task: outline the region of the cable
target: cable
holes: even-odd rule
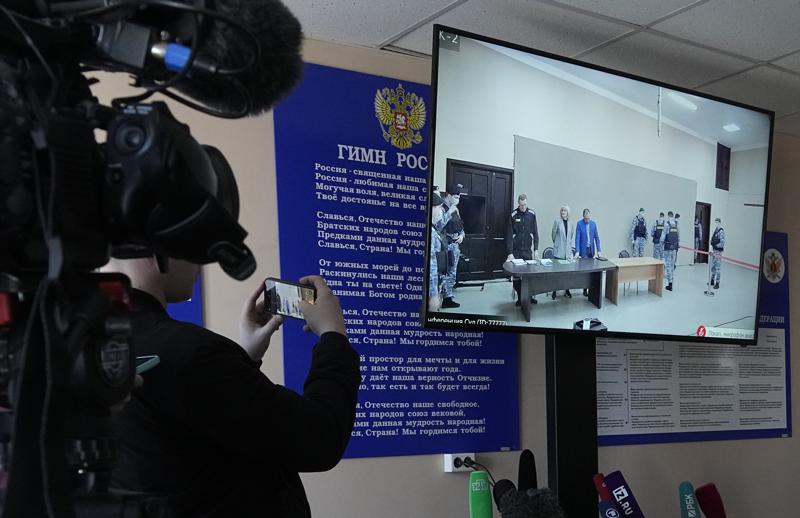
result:
[[[465,457],[464,461],[464,465],[476,471],[480,468],[481,470],[486,471],[491,481],[491,485],[494,486],[496,482],[492,474],[488,468],[484,465],[475,461],[469,457]]]
[[[186,62],[183,68],[175,75],[165,82],[153,87],[145,87],[145,93],[133,96],[115,99],[112,102],[112,106],[117,107],[123,104],[131,104],[138,103],[147,99],[156,93],[167,93],[168,89],[176,84],[187,75],[195,58],[198,46],[199,34],[199,22],[196,14],[192,18],[193,24],[192,45]]]
[[[17,20],[17,16],[27,19],[29,18],[21,16],[17,13],[13,13],[6,7],[0,5],[0,9],[23,37],[27,45],[33,52],[38,60],[42,65],[51,81],[50,92],[48,95],[47,107],[51,106],[58,82],[57,77],[41,53],[34,41]]]
[[[167,90],[160,93],[178,102],[207,115],[215,116],[221,118],[236,119],[244,117],[248,114],[250,107],[250,100],[246,90],[240,82],[236,81],[232,81],[232,85],[236,87],[243,99],[244,105],[238,112],[227,112],[207,107]]]
[[[250,41],[251,55],[244,65],[232,69],[216,68],[213,75],[224,76],[233,76],[242,74],[253,66],[261,56],[261,46],[254,34],[244,25],[226,15],[213,10],[175,2],[170,0],[123,0],[116,4],[90,10],[74,15],[74,19],[79,20],[121,9],[138,7],[142,5],[169,8],[194,14],[193,19],[193,30],[191,50],[186,62],[180,72],[161,84],[139,78],[136,85],[147,89],[144,93],[134,96],[116,99],[111,104],[117,108],[121,105],[142,102],[156,93],[160,93],[173,100],[202,113],[220,118],[235,119],[242,118],[249,113],[251,102],[249,94],[242,84],[232,79],[231,84],[239,94],[242,100],[242,107],[238,111],[232,112],[213,109],[193,101],[169,90],[188,75],[195,58],[199,44],[199,15],[205,15],[212,19],[229,25],[245,35]]]
[[[92,9],[74,15],[69,18],[77,20],[88,18],[127,8],[138,8],[142,6],[151,6],[168,8],[200,15],[204,15],[233,27],[246,36],[250,41],[251,55],[244,65],[231,69],[221,68],[216,70],[217,75],[238,75],[244,72],[254,65],[260,57],[261,51],[261,46],[255,35],[245,25],[230,17],[215,10],[190,5],[170,0],[121,0],[117,3],[100,8]]]

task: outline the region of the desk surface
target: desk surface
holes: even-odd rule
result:
[[[515,265],[509,261],[504,263],[504,270],[508,273],[517,276],[522,276],[535,274],[558,273],[587,273],[610,270],[618,266],[610,261],[602,261],[592,258],[582,258],[568,264],[561,264],[555,258],[551,266],[543,266],[540,264],[535,264]]]
[[[650,257],[631,257],[629,258],[609,258],[609,262],[611,262],[616,265],[622,268],[626,267],[635,266],[647,266],[654,265],[663,264],[663,260]]]

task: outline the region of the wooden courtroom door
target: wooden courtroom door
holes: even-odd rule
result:
[[[484,280],[505,277],[502,264],[507,256],[505,237],[513,202],[513,170],[456,160],[447,159],[447,186],[462,184],[466,194],[460,197],[459,209],[465,228],[465,239],[460,248],[463,259],[458,263],[457,282]],[[442,191],[446,186],[440,186]]]

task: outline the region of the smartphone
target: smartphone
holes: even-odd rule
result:
[[[265,304],[269,313],[300,319],[305,319],[299,307],[302,300],[311,304],[315,304],[316,300],[316,291],[314,287],[272,278],[268,278],[264,281],[265,285]]]
[[[136,373],[140,374],[149,370],[153,368],[160,363],[160,359],[158,355],[148,355],[144,356],[138,356],[136,359]]]

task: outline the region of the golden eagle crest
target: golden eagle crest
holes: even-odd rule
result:
[[[418,131],[424,127],[426,116],[426,107],[423,99],[414,93],[406,92],[400,83],[396,89],[383,88],[377,91],[374,100],[375,114],[381,127],[384,140],[401,149],[408,149],[414,144],[419,144],[422,140],[422,134]]]
[[[776,249],[770,249],[765,253],[764,262],[764,274],[767,279],[768,280],[773,283],[777,283],[781,281],[785,272],[785,267],[782,255]]]

